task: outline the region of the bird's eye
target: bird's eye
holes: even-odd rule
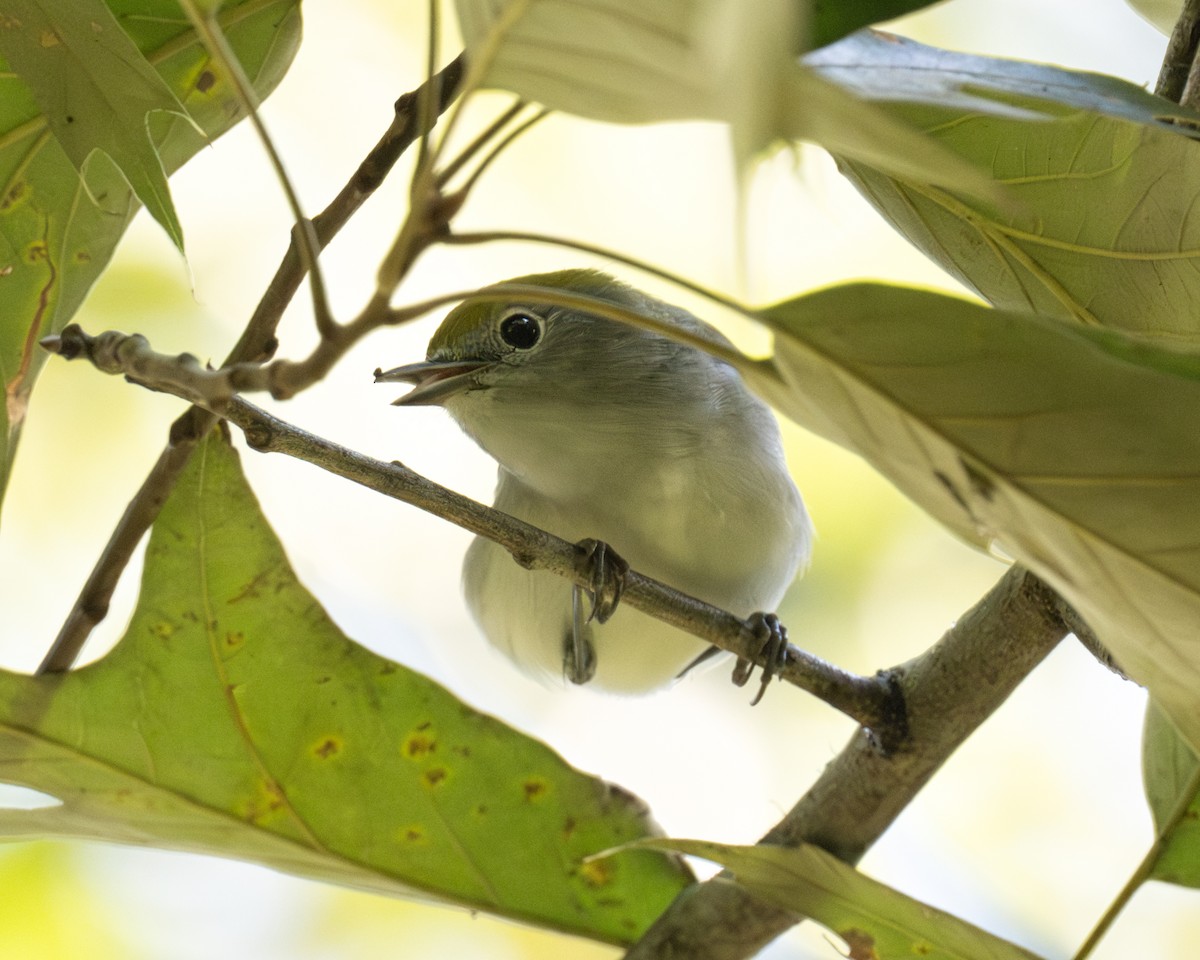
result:
[[[509,345],[520,350],[528,350],[537,344],[541,337],[542,329],[538,320],[527,314],[516,313],[508,316],[501,322],[499,330],[501,338]]]

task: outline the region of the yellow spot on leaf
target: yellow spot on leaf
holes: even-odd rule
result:
[[[259,781],[257,793],[253,796],[248,798],[242,803],[237,811],[244,819],[255,824],[264,825],[281,812],[285,806],[284,799],[276,785],[271,782]]]
[[[245,642],[245,635],[240,631],[227,631],[224,639],[225,647],[230,650],[235,650],[241,647]]]
[[[880,960],[879,955],[876,951],[874,938],[867,932],[854,928],[837,933],[846,944],[848,949],[847,960]]]
[[[578,872],[583,881],[591,888],[596,889],[606,887],[612,882],[615,870],[611,859],[587,861],[581,865]]]
[[[21,179],[13,182],[8,190],[0,200],[0,214],[9,212],[27,198],[30,192],[29,181]]]
[[[49,256],[48,246],[46,242],[42,240],[36,240],[28,245],[25,250],[25,258],[27,262],[33,264],[42,262],[48,260]]]
[[[407,758],[413,760],[420,760],[435,752],[437,748],[437,741],[435,736],[427,730],[418,730],[406,738],[401,745],[401,752]]]
[[[398,832],[398,837],[402,842],[413,845],[428,845],[428,838],[424,827],[417,824],[413,824],[401,828]]]
[[[42,48],[49,48],[60,45],[61,41],[57,34],[52,30],[47,29],[42,31],[39,38]]]
[[[445,768],[431,768],[423,773],[423,778],[426,784],[430,787],[437,787],[447,779],[449,775]]]
[[[544,779],[531,777],[523,782],[522,786],[524,798],[528,802],[535,802],[544,798],[549,791],[549,784]]]
[[[341,754],[344,747],[344,742],[341,737],[334,735],[329,735],[322,738],[315,743],[312,749],[313,754],[320,760],[328,760]]]
[[[151,631],[153,636],[158,639],[164,641],[169,640],[176,631],[176,626],[167,621],[159,621],[152,626]]]

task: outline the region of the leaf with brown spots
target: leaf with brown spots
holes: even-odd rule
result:
[[[31,393],[46,356],[36,341],[65,327],[106,265],[139,205],[126,177],[102,149],[115,130],[90,112],[70,123],[74,160],[55,137],[39,103],[84,87],[100,100],[112,97],[106,85],[119,84],[121,99],[129,95],[126,85],[109,70],[82,70],[76,59],[62,58],[53,71],[32,69],[40,88],[37,96],[11,67],[17,66],[0,57],[0,373],[6,402],[0,410],[0,496],[6,484]],[[122,130],[122,138],[140,139],[156,157],[136,161],[142,169],[157,163],[169,174],[243,115],[228,84],[213,76],[207,56],[174,0],[148,0],[138,4],[138,17],[118,16],[115,22],[129,35],[125,41],[135,49],[131,58],[154,76],[193,120],[160,111],[150,114],[150,123]],[[300,38],[299,0],[227,0],[219,18],[260,99],[274,90],[290,63]],[[22,6],[44,8],[53,19],[59,10],[83,16],[87,7],[79,3],[51,4],[22,0]],[[111,14],[104,9],[108,39],[119,44]],[[0,34],[13,41],[17,30],[6,20]],[[90,155],[82,176],[74,162]]]
[[[0,836],[84,838],[185,849],[255,861],[302,875],[390,894],[419,894],[620,945],[635,939],[692,878],[676,858],[652,851],[632,851],[593,867],[586,856],[657,832],[641,800],[572,768],[546,746],[468,707],[434,682],[368,651],[344,636],[296,579],[243,478],[235,453],[214,434],[197,451],[151,532],[139,601],[125,636],[105,658],[71,673],[33,678],[0,672],[0,758],[5,778],[59,798],[61,805],[37,810],[0,810]],[[257,578],[263,589],[248,594],[243,587]]]

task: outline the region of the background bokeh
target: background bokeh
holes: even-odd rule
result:
[[[463,610],[457,583],[467,535],[438,520],[287,460],[245,454],[246,469],[301,578],[352,638],[445,682],[466,701],[546,740],[577,766],[603,775],[644,797],[668,834],[751,843],[792,804],[849,737],[850,723],[792,689],[777,688],[754,710],[719,670],[690,679],[667,693],[635,700],[535,686],[487,647]],[[862,863],[871,875],[1051,957],[1069,956],[1136,864],[1152,837],[1140,784],[1138,746],[1143,697],[1068,642],[968,742]],[[815,149],[781,153],[758,167],[739,204],[724,131],[702,124],[622,129],[555,116],[521,140],[497,162],[462,216],[462,227],[539,230],[606,245],[759,303],[847,279],[877,278],[954,290],[955,285],[888,229]],[[148,850],[44,843],[0,848],[0,958],[343,960],[383,957],[612,957],[618,952],[442,907],[391,900],[311,883],[250,865]],[[4,512],[0,567],[6,617],[0,664],[31,670],[45,650],[123,506],[155,457],[180,403],[77,365],[51,361],[39,383]],[[820,531],[812,570],[789,594],[782,612],[795,642],[854,671],[869,672],[921,653],[998,578],[1004,567],[944,533],[852,456],[785,424],[790,461]],[[140,331],[159,349],[223,357],[274,269],[289,231],[285,204],[250,130],[241,126],[191,162],[172,182],[187,240],[186,264],[142,214],[78,318],[86,329]],[[423,4],[356,0],[306,6],[306,37],[297,62],[263,113],[310,212],[322,207],[387,125],[395,96],[420,82],[424,40]],[[398,460],[476,498],[489,499],[495,470],[440,411],[391,409],[395,388],[372,385],[371,370],[420,358],[436,316],[361,344],[326,381],[278,410],[304,428],[378,457]],[[956,0],[894,26],[927,43],[1107,72],[1152,85],[1166,41],[1118,0]],[[404,177],[397,175],[332,246],[324,262],[335,311],[347,318],[365,301],[377,261],[405,211]],[[400,295],[407,300],[588,260],[550,248],[508,244],[434,251],[424,256]],[[1154,884],[1142,891],[1096,957],[1189,956],[1200,934],[1200,900],[1192,893]],[[837,954],[821,932],[808,924],[771,947],[772,958],[828,958]],[[764,346],[761,332],[631,273],[633,281],[706,314],[749,349]],[[97,657],[119,637],[137,590],[132,570],[87,655]],[[300,356],[315,339],[302,295],[282,329],[282,355]],[[504,101],[480,97],[467,116],[485,119]]]

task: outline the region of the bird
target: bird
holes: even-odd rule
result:
[[[789,473],[777,420],[731,364],[694,345],[587,310],[552,305],[555,292],[585,297],[678,329],[696,340],[731,348],[725,336],[686,310],[663,302],[599,270],[570,269],[521,277],[482,289],[449,312],[428,343],[426,360],[375,373],[377,382],[410,384],[413,389],[395,401],[398,406],[439,405],[499,465],[493,507],[585,548],[598,567],[620,571],[623,564],[743,618],[773,610],[809,559],[814,532],[801,495]],[[572,681],[618,694],[641,694],[667,686],[714,651],[705,642],[632,607],[619,604],[604,621],[581,617],[579,591],[551,572],[523,568],[498,544],[477,536],[463,558],[463,588],[468,608],[487,639],[525,673],[550,686]],[[500,291],[513,285],[544,288],[548,297],[508,297]]]

